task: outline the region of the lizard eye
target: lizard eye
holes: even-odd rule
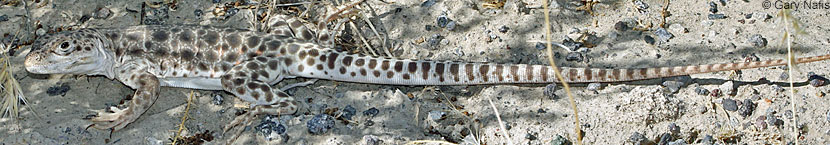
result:
[[[59,54],[67,54],[71,52],[72,50],[73,52],[73,45],[68,42],[62,42],[59,47],[59,48],[54,50],[54,52],[55,52]]]

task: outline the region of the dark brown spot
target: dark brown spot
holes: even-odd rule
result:
[[[152,39],[153,41],[162,42],[167,41],[167,40],[169,37],[168,33],[165,31],[154,31],[152,34]]]
[[[381,69],[384,70],[388,70],[390,66],[389,62],[390,64],[389,60],[383,60],[381,64]]]
[[[344,66],[350,66],[352,62],[353,58],[352,56],[348,55],[346,55],[341,61]]]
[[[472,81],[473,80],[475,79],[473,68],[474,66],[475,65],[471,64],[467,63],[469,64],[465,64],[465,71],[468,78],[468,80]]]
[[[307,56],[307,55],[306,51],[300,51],[298,55],[299,59],[301,60],[306,58]]]
[[[542,77],[541,79],[546,82],[550,79],[548,75],[548,70],[549,70],[548,68],[550,67],[544,66],[546,67],[541,67],[540,70],[540,76]]]
[[[300,72],[304,71],[304,65],[298,65],[297,68],[298,72]]]
[[[322,64],[317,64],[316,66],[317,70],[323,70],[324,68]]]
[[[408,80],[410,79],[410,75],[408,73],[404,73],[402,76],[403,79]]]
[[[423,62],[421,63],[422,77],[425,81],[426,80],[429,78],[430,66],[430,62]]]
[[[255,63],[247,63],[246,66],[248,69],[253,70],[257,70],[259,69],[259,65]]]
[[[445,64],[443,63],[439,63],[441,62],[437,63],[436,64],[435,70],[436,74],[440,77],[443,77],[444,69]]]
[[[289,66],[293,65],[293,59],[283,59],[283,64],[284,62],[285,66]]]
[[[306,64],[310,66],[313,66],[315,62],[315,59],[309,58],[308,60],[307,58]]]
[[[408,65],[408,71],[411,73],[415,73],[415,72],[417,69],[417,62],[416,62],[412,61],[414,62],[409,62]]]
[[[194,38],[194,34],[190,31],[185,31],[180,33],[179,32],[178,38],[182,43],[191,44],[193,42]]]
[[[218,43],[219,35],[217,32],[213,31],[209,31],[200,38],[207,43],[207,44],[211,46],[215,46]]]
[[[328,68],[330,69],[334,69],[335,67],[335,63],[336,59],[339,55],[339,53],[332,53],[328,55],[328,60],[331,60],[329,61],[328,62]],[[323,61],[325,61],[324,59]]]
[[[513,81],[519,81],[519,78],[518,73],[519,67],[516,65],[511,65],[509,69],[510,69],[510,74],[512,77]]]
[[[339,70],[340,74],[345,74],[347,70],[346,69],[345,67],[340,67],[340,68]]]
[[[397,72],[401,72],[403,69],[403,62],[399,61],[396,61],[394,65],[394,70]]]
[[[258,74],[266,78],[270,78],[270,74],[266,71],[264,70],[261,70],[257,71]]]
[[[577,76],[578,70],[578,68],[571,68],[569,69],[568,70],[568,77],[569,81],[575,82],[579,80],[580,76],[578,74]]]
[[[640,69],[639,70],[639,74],[641,78],[645,78],[647,77],[647,73],[648,69],[646,68],[642,68]]]
[[[356,75],[356,73],[354,72],[350,72],[350,75],[353,77],[357,76]]]
[[[241,87],[236,89],[237,95],[242,95],[246,93],[246,91],[242,88]]]
[[[195,53],[189,49],[182,49],[180,53],[180,56],[181,60],[186,61],[192,61],[194,59]]]
[[[366,76],[367,72],[365,68],[361,68],[359,71],[361,75],[362,76]]]
[[[377,64],[377,60],[375,59],[370,59],[368,64],[368,68],[371,69],[375,68]]]
[[[481,75],[479,75],[483,80],[484,82],[488,82],[489,80],[489,78],[487,74],[489,71],[489,65],[484,64],[486,65],[481,65],[479,68],[479,74]]]
[[[201,71],[207,71],[208,69],[208,68],[207,64],[203,63],[199,63],[198,65],[198,69]]]
[[[531,81],[533,80],[533,77],[534,73],[533,75],[534,70],[532,65],[526,65],[525,68],[526,68],[525,70],[526,80]]]
[[[260,37],[258,36],[249,36],[246,40],[247,46],[250,47],[254,47],[259,45],[260,41]]]
[[[365,60],[362,58],[358,58],[360,59],[356,59],[355,62],[355,66],[361,67],[365,64]]]
[[[586,81],[591,81],[593,79],[592,70],[589,68],[583,68],[583,73],[585,74],[582,74],[586,77]]]
[[[319,51],[316,49],[313,49],[309,50],[309,55],[312,57],[317,57],[319,55]]]
[[[394,72],[390,71],[388,71],[387,74],[387,78],[392,78],[394,76]]]
[[[449,70],[451,74],[454,78],[454,79],[457,83],[459,80],[459,64],[455,63],[454,63],[450,65]]]
[[[270,60],[272,61],[268,61],[267,66],[268,64],[269,69],[274,70],[276,70],[279,64],[279,62],[275,60]]]
[[[273,40],[270,41],[266,43],[265,43],[268,48],[268,50],[269,50],[273,51],[278,49],[280,47],[281,43],[281,41]],[[285,49],[281,49],[280,52],[282,54],[286,54]]]
[[[380,75],[380,71],[376,70],[374,72],[373,70],[373,74],[375,77],[379,77]]]
[[[242,79],[235,79],[232,81],[234,86],[238,86],[243,84],[244,82],[244,80]]]
[[[605,69],[600,69],[600,71],[599,71],[597,76],[599,77],[597,78],[601,80],[599,81],[604,81],[608,79],[606,78],[608,78],[606,74],[607,72],[607,70]]]

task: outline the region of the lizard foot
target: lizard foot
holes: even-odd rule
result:
[[[129,107],[124,109],[120,109],[114,106],[109,108],[109,111],[105,110],[99,110],[97,115],[86,118],[93,122],[93,124],[89,126],[100,129],[107,129],[118,130],[124,127],[131,122],[135,120],[137,117]]]

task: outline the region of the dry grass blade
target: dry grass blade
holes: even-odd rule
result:
[[[545,34],[547,50],[548,60],[554,71],[554,73],[557,78],[562,84],[574,112],[574,128],[577,139],[577,144],[582,145],[582,135],[580,127],[578,109],[574,98],[571,92],[568,83],[564,79],[560,72],[559,68],[557,67],[555,62],[553,58],[552,46],[551,41],[550,18],[549,12],[548,1],[544,0],[543,3],[544,10],[545,28]]]
[[[787,59],[786,57],[788,67],[787,72],[790,77],[788,77],[791,107],[793,114],[791,122],[792,126],[793,142],[797,145],[799,145],[798,139],[799,137],[798,126],[798,111],[796,111],[796,104],[798,104],[795,94],[794,84],[793,77],[794,79],[793,71],[795,67],[796,60],[792,50],[792,37],[789,32],[791,31],[789,26],[793,27],[792,31],[796,31],[796,34],[803,33],[797,19],[792,17],[790,11],[787,9],[781,9],[778,15],[781,16],[781,20],[783,20],[784,28],[784,40],[786,44],[787,48]]]
[[[194,92],[195,91],[191,90],[189,97],[187,101],[186,108],[181,119],[181,124],[180,122],[179,127],[174,135],[172,139],[173,140],[171,144],[173,145],[177,145],[177,141],[181,140],[185,140],[184,139],[181,135],[181,134],[186,128],[184,127],[184,123],[185,123],[188,117],[192,102],[193,102]]]
[[[490,105],[493,108],[497,118],[500,129],[501,129],[506,141],[507,141],[508,145],[513,145],[513,144],[512,140],[511,140],[506,128],[505,129],[504,123],[501,118],[497,108],[496,107],[492,101],[492,99],[488,96],[487,98]]]
[[[0,116],[5,117],[18,118],[21,100],[23,104],[28,104],[21,88],[17,80],[13,76],[13,72],[11,68],[11,64],[9,61],[9,57],[4,53],[0,59],[0,62],[2,66],[0,69],[0,85],[0,92],[3,96],[2,103],[2,108],[0,108],[0,112],[3,112]]]

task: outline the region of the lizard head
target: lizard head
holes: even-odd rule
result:
[[[55,74],[59,73],[76,74],[100,74],[106,70],[107,60],[108,55],[104,48],[105,46],[103,39],[93,31],[86,30],[71,32],[63,32],[45,35],[34,41],[32,48],[24,63],[26,70],[32,73],[41,74]]]

